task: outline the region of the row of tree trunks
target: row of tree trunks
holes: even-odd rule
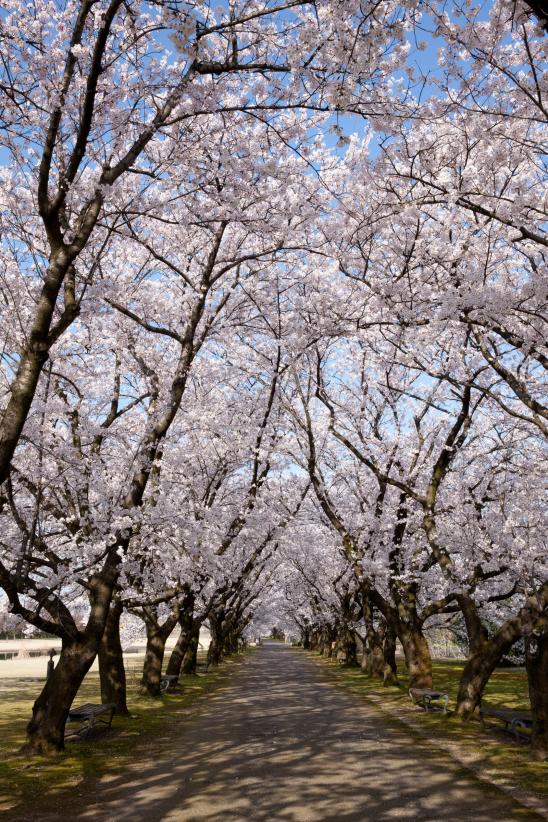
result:
[[[526,664],[530,702],[533,719],[532,747],[538,757],[548,758],[548,613],[545,602],[548,596],[545,585],[519,612],[490,635],[482,621],[476,604],[470,595],[461,595],[456,598],[466,626],[469,644],[469,654],[461,675],[457,696],[456,714],[463,719],[469,719],[479,706],[484,690],[496,667],[517,641],[526,637]],[[365,625],[361,664],[363,672],[370,677],[381,679],[387,684],[397,684],[397,674],[395,654],[396,636],[400,641],[404,652],[410,687],[432,687],[432,661],[429,645],[420,619],[401,618],[401,614],[391,607],[374,608],[367,589],[362,595],[362,614]],[[321,630],[315,629],[309,632],[309,646],[324,655],[330,656],[333,642],[332,638],[337,632],[337,627],[325,625]],[[352,663],[354,655],[346,649],[344,630],[338,629],[337,649]]]
[[[219,665],[225,657],[239,652],[243,643],[243,632],[249,621],[249,616],[244,619],[241,606],[228,611],[223,608],[212,609],[208,615],[211,637],[207,658],[207,667]]]

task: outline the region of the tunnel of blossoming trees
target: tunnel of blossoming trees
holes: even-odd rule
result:
[[[128,0],[7,0],[0,15],[0,605],[2,623],[60,640],[61,651],[29,714],[24,751],[31,756],[63,750],[67,717],[88,670],[99,660],[102,703],[115,703],[118,717],[128,713],[120,626],[129,615],[148,640],[140,689],[158,698],[164,670],[174,678],[195,672],[199,629],[210,629],[209,663],[216,666],[246,640],[275,630],[387,684],[433,688],[431,631],[448,630],[458,637],[466,657],[454,697],[454,715],[469,723],[500,660],[519,657],[526,669],[533,753],[548,756],[548,553],[546,544],[547,192],[546,5],[518,0],[383,0],[227,0],[220,3]],[[178,638],[169,656],[164,650],[170,634]]]

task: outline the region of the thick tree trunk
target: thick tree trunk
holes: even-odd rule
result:
[[[27,726],[27,739],[22,751],[31,755],[49,755],[62,750],[64,746],[64,732],[69,710],[78,691],[97,654],[108,616],[114,587],[118,573],[119,559],[118,555],[109,555],[102,572],[91,579],[90,590],[90,613],[85,631],[77,631],[75,624],[67,625],[67,631],[72,630],[72,636],[63,637],[61,653],[57,664],[51,673],[33,707],[32,717]]]
[[[398,635],[403,647],[409,679],[409,688],[432,688],[432,663],[430,651],[427,640],[419,626],[404,626]]]
[[[548,759],[548,623],[544,627],[534,632],[527,638],[526,647],[526,665],[530,700],[533,717],[532,750],[539,759]]]
[[[64,749],[64,732],[69,710],[83,680],[90,668],[96,656],[98,642],[91,640],[87,642],[64,642],[58,662],[33,706],[32,717],[27,726],[27,740],[22,751],[30,755],[52,755]]]
[[[395,654],[396,650],[396,635],[390,624],[386,623],[383,644],[383,685],[398,685],[397,672],[397,667]]]
[[[126,688],[126,677],[119,629],[123,606],[119,601],[114,601],[111,605],[104,632],[98,652],[101,694],[102,703],[114,703],[116,707],[116,715],[128,716]]]
[[[477,645],[475,652],[470,655],[462,672],[457,697],[456,714],[464,719],[470,718],[479,704],[485,687],[496,666],[513,645],[521,636],[521,626],[518,619],[508,622],[491,638]]]
[[[322,653],[324,657],[330,658],[332,657],[335,634],[335,630],[331,626],[327,626],[323,629],[322,636]]]
[[[338,661],[339,661],[346,666],[355,666],[358,664],[357,659],[357,651],[356,640],[354,634],[346,625],[339,634],[337,641],[336,652]]]
[[[20,437],[31,406],[42,370],[48,358],[48,353],[51,346],[50,331],[60,290],[75,255],[69,255],[65,247],[60,246],[52,252],[49,263],[27,335],[27,343],[20,356],[15,376],[10,387],[10,397],[0,423],[0,485],[4,482],[8,475],[12,457]],[[79,310],[75,308],[71,320],[75,319]],[[65,317],[69,320],[69,312]]]
[[[190,637],[188,629],[182,627],[175,645],[173,648],[169,658],[166,670],[166,675],[179,677],[184,657],[189,643]]]
[[[167,637],[163,631],[150,623],[147,626],[147,642],[145,658],[141,683],[141,694],[151,697],[156,698],[161,696],[161,685],[162,667]]]
[[[481,649],[483,645],[489,638],[487,629],[483,624],[478,612],[477,605],[469,595],[464,594],[457,597],[457,603],[463,615],[467,633],[468,645],[470,655]]]
[[[210,623],[211,641],[208,651],[207,660],[208,666],[217,665],[222,661],[224,638],[222,628],[223,616],[210,616]]]
[[[195,675],[197,671],[197,655],[199,642],[200,624],[197,620],[192,632],[182,663],[182,673],[185,675]]]
[[[493,636],[480,642],[475,650],[469,657],[462,673],[457,696],[456,714],[464,719],[469,718],[474,712],[480,701],[484,689],[495,667],[500,660],[521,637],[537,630],[541,633],[545,630],[548,593],[548,583],[545,584],[529,597],[526,603],[515,616],[507,620]]]
[[[375,631],[375,636],[370,636],[368,639],[368,650],[365,671],[366,675],[372,678],[376,678],[383,679],[383,674],[384,663],[383,658],[383,649],[378,638],[378,636]]]

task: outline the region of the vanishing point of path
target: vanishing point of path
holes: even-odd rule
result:
[[[541,819],[499,791],[475,779],[446,756],[412,739],[404,729],[390,723],[373,707],[334,686],[323,670],[301,652],[276,643],[267,643],[238,667],[228,686],[215,693],[202,713],[181,725],[179,739],[153,761],[138,762],[130,769],[98,784],[92,803],[78,810],[78,819],[120,822],[332,822],[383,822],[390,820],[442,822],[503,822]],[[66,807],[57,818],[70,819]]]

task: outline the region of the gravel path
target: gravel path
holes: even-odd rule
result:
[[[215,693],[203,713],[181,725],[178,743],[152,761],[136,762],[132,768],[99,783],[92,803],[78,810],[78,819],[142,822],[302,822],[378,822],[404,820],[437,822],[535,820],[541,818],[521,807],[504,794],[483,783],[442,754],[414,741],[406,731],[388,727],[382,714],[352,695],[340,691],[327,679],[324,672],[301,652],[276,643],[267,643],[240,666],[227,687]]]

